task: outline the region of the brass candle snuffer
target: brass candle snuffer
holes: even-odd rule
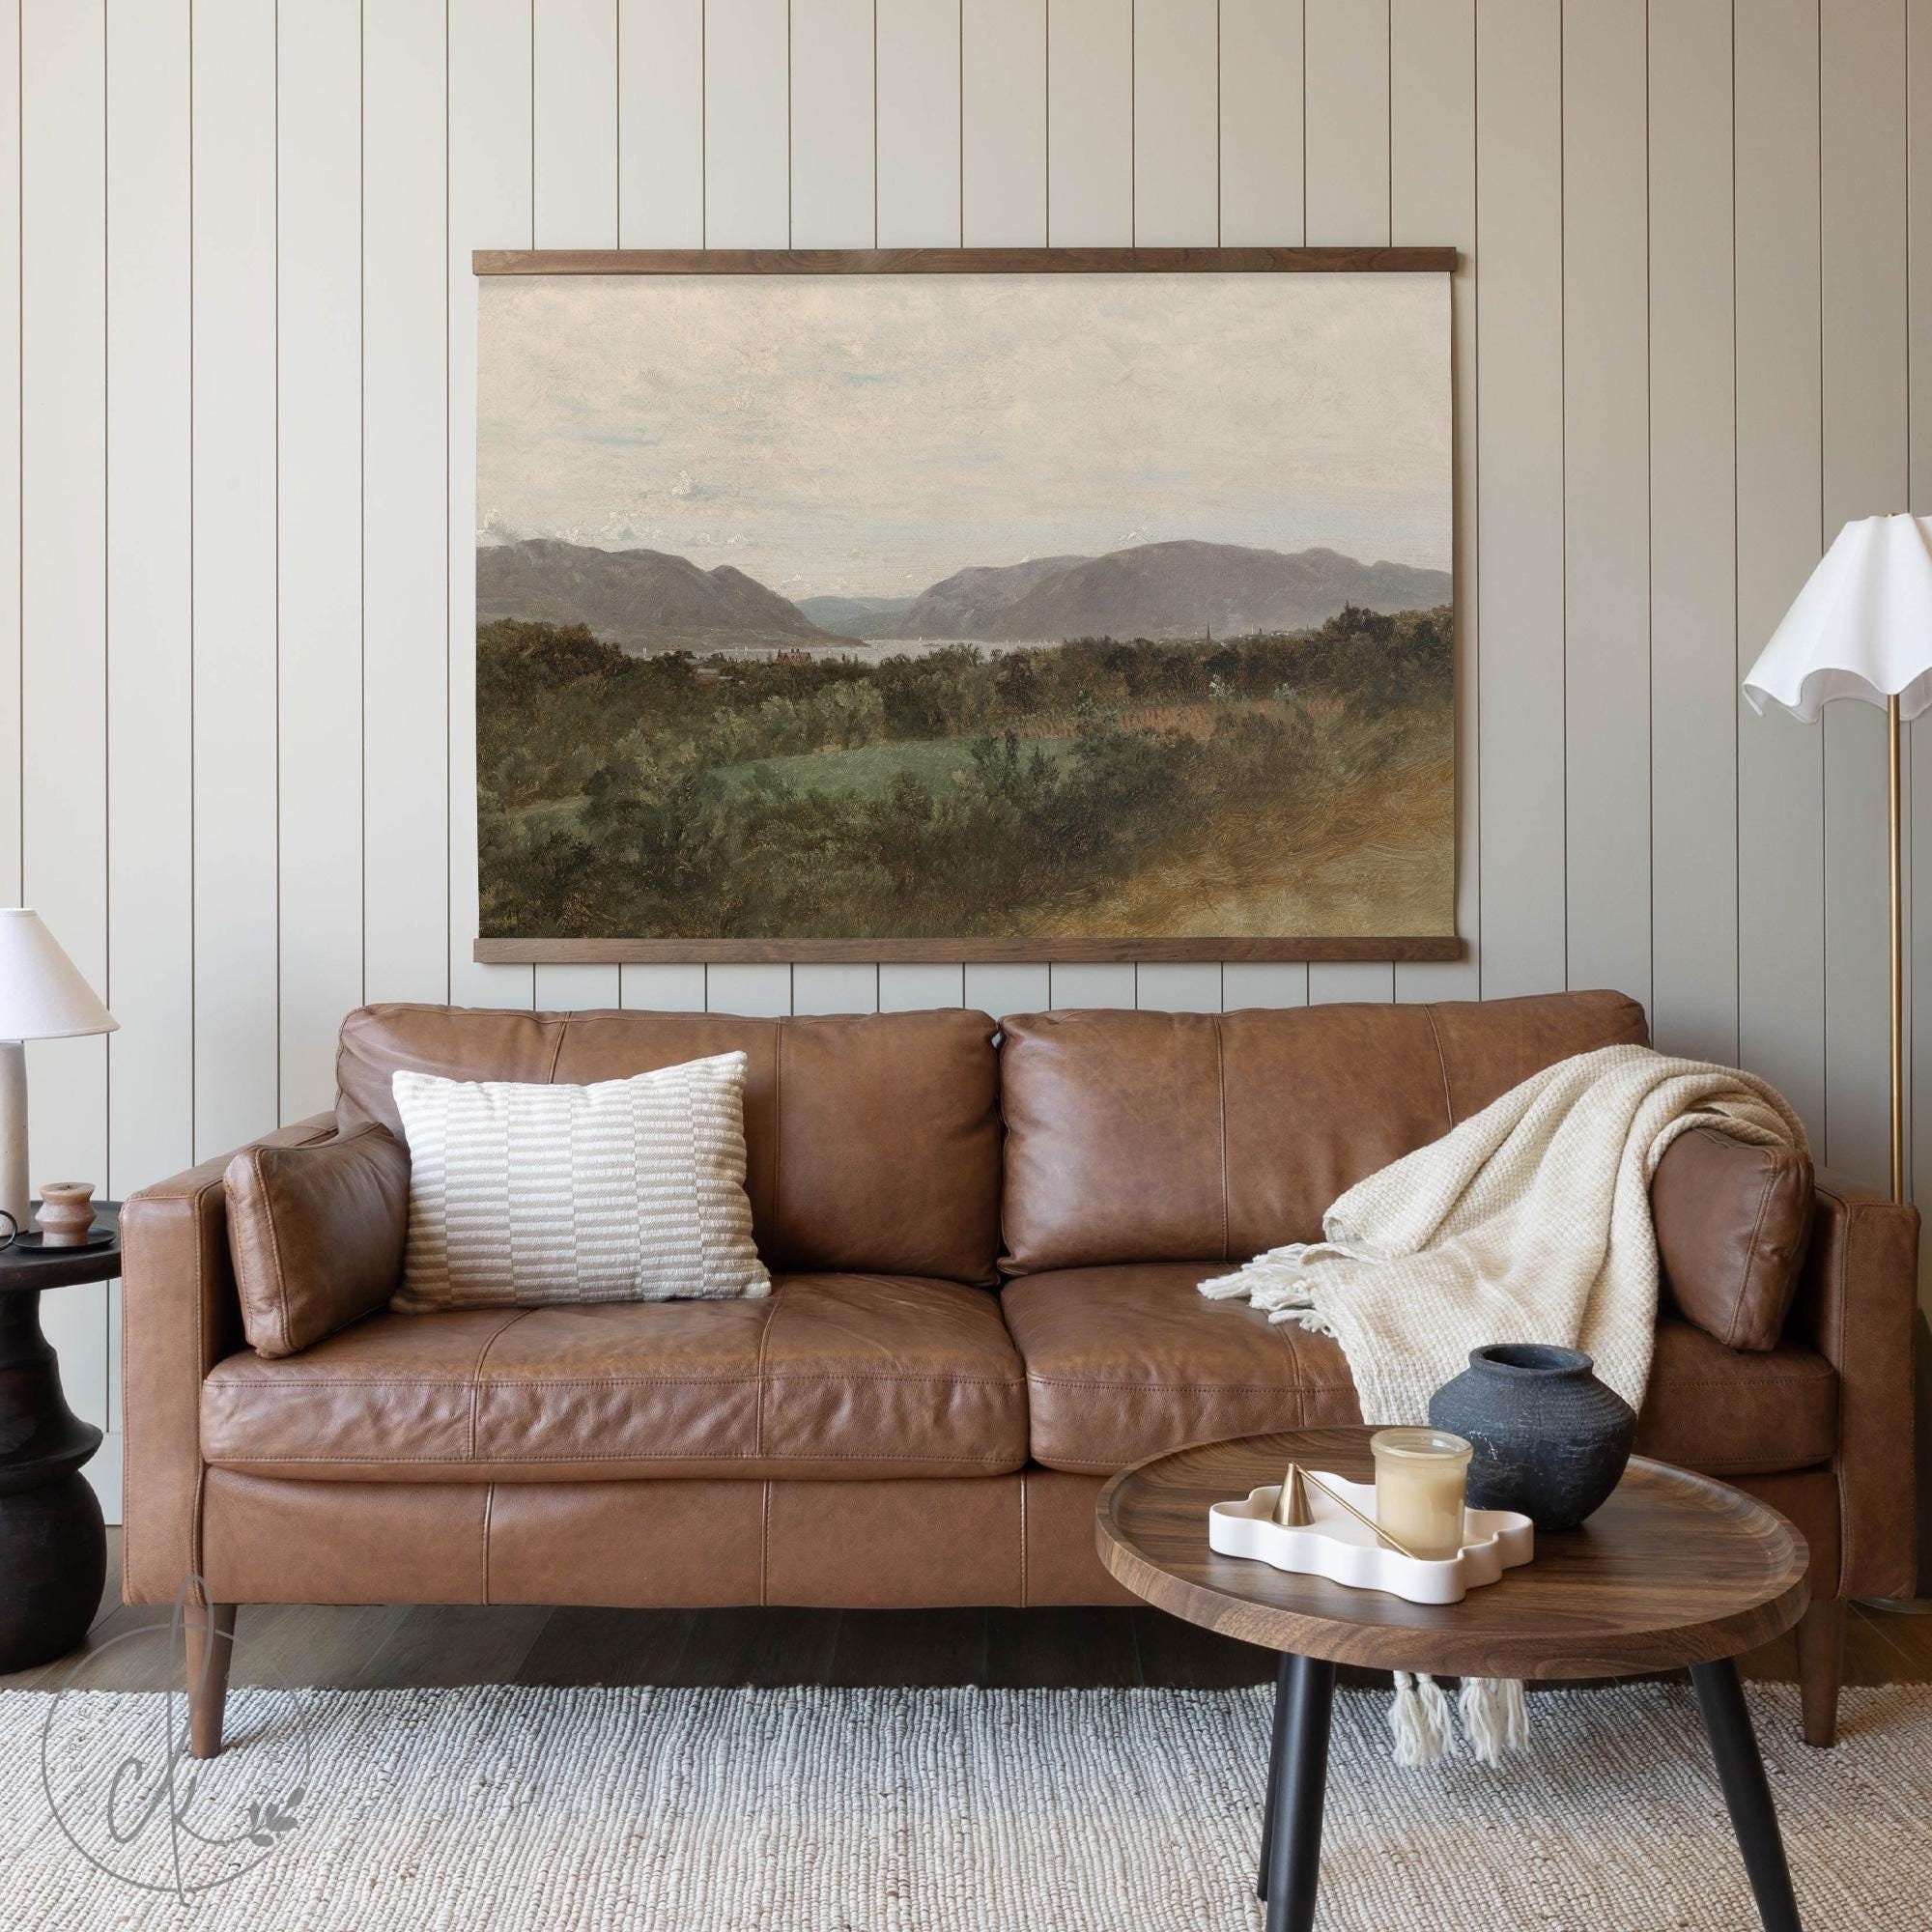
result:
[[[1307,1487],[1311,1486],[1332,1502],[1371,1529],[1380,1540],[1401,1554],[1415,1560],[1415,1552],[1318,1477],[1303,1470],[1298,1463],[1291,1463],[1281,1485],[1272,1519],[1284,1527],[1308,1527],[1314,1520],[1307,1496]]]

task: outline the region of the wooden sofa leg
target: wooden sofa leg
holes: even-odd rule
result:
[[[238,1606],[231,1604],[205,1605],[190,1601],[182,1605],[188,1698],[190,1755],[196,1759],[214,1758],[221,1750],[223,1719]]]
[[[1847,1605],[1844,1599],[1813,1599],[1797,1628],[1796,1635],[1804,1742],[1816,1747],[1830,1747],[1835,1743],[1837,1703],[1842,1675]]]

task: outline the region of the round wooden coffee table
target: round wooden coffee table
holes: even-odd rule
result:
[[[1766,1932],[1797,1932],[1800,1925],[1778,1827],[1733,1658],[1796,1625],[1807,1602],[1807,1548],[1780,1515],[1727,1486],[1657,1462],[1634,1458],[1613,1497],[1578,1530],[1538,1536],[1534,1560],[1452,1605],[1422,1605],[1209,1550],[1208,1507],[1280,1480],[1290,1461],[1354,1481],[1373,1481],[1369,1428],[1348,1426],[1196,1445],[1127,1469],[1108,1483],[1097,1503],[1097,1548],[1108,1570],[1134,1594],[1180,1618],[1281,1653],[1258,1893],[1267,1901],[1267,1932],[1308,1932],[1314,1922],[1332,1696],[1337,1663],[1446,1675],[1531,1679],[1610,1677],[1690,1666],[1752,1890]]]

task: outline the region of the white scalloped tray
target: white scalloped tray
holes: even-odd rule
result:
[[[1421,1604],[1460,1603],[1469,1589],[1495,1582],[1505,1570],[1529,1561],[1533,1552],[1533,1525],[1529,1518],[1513,1512],[1465,1510],[1463,1546],[1457,1557],[1427,1561],[1406,1556],[1380,1544],[1371,1529],[1347,1514],[1310,1484],[1306,1494],[1313,1520],[1307,1527],[1286,1527],[1271,1520],[1281,1486],[1256,1488],[1246,1499],[1212,1504],[1209,1515],[1209,1546],[1216,1552],[1266,1562],[1278,1570],[1320,1576],[1350,1587],[1382,1591]],[[1316,1470],[1321,1481],[1373,1516],[1375,1489]]]

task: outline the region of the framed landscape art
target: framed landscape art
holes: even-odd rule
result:
[[[480,253],[475,695],[481,958],[496,960],[1437,958],[1457,955],[1450,249]]]

